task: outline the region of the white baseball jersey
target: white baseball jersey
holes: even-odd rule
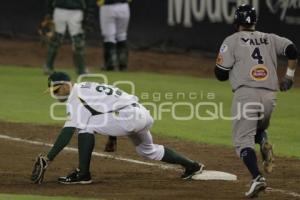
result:
[[[144,157],[155,160],[162,160],[164,153],[164,147],[161,145],[153,144],[152,136],[149,130],[153,123],[153,119],[147,109],[138,103],[138,98],[135,96],[122,91],[115,87],[109,85],[90,82],[82,82],[84,83],[74,84],[70,95],[67,102],[67,111],[70,118],[64,125],[66,127],[75,127],[79,130],[79,134],[84,133],[94,134],[95,133],[101,133],[102,135],[119,136],[128,136],[132,141],[135,146],[137,153]]]
[[[91,82],[81,82],[83,83],[74,84],[71,93],[68,98],[67,103],[67,113],[69,117],[64,126],[67,127],[75,127],[79,129],[85,129],[91,116],[96,115],[110,113],[116,111],[134,103],[138,103],[138,98],[123,91],[113,86]]]

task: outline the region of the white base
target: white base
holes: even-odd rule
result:
[[[192,177],[193,180],[218,180],[231,181],[235,181],[237,180],[237,176],[236,175],[224,172],[218,171],[204,170],[201,174],[197,174]]]

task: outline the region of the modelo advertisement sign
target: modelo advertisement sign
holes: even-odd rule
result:
[[[262,14],[267,14],[268,11],[272,16],[277,20],[285,24],[290,25],[300,25],[300,0],[264,0],[266,1],[258,0],[250,0],[246,1],[232,0],[168,0],[168,23],[171,27],[177,24],[181,24],[185,27],[193,27],[193,22],[202,22],[206,20],[212,23],[223,23],[232,24],[234,19],[234,14],[236,7],[244,3],[249,3],[256,8],[258,17],[262,9]],[[262,21],[266,21],[263,18]]]
[[[289,38],[295,42],[300,50],[300,0],[135,0],[132,4],[132,14],[131,31],[132,35],[131,40],[143,44],[144,46],[151,45],[166,47],[177,47],[185,49],[198,49],[213,52],[217,51],[224,38],[235,31],[233,25],[235,11],[238,6],[245,3],[253,5],[257,9],[258,19],[257,29],[266,32],[272,32]]]
[[[295,42],[300,50],[300,0],[133,0],[131,4],[131,19],[129,33],[129,38],[132,45],[136,47],[157,47],[167,51],[172,47],[187,50],[194,49],[212,52],[216,52],[224,38],[235,31],[233,25],[234,13],[237,7],[244,3],[252,4],[257,10],[259,20],[257,26],[258,30],[266,32],[272,32],[289,38]],[[5,1],[0,8],[0,33],[15,36],[28,36],[37,38],[37,28],[45,13],[46,0],[28,0],[21,1],[16,4],[12,1]],[[88,39],[93,40],[100,41],[99,28],[95,28],[94,33],[88,33]]]

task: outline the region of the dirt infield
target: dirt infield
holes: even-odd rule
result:
[[[146,51],[133,51],[130,53],[129,64],[129,71],[139,71],[139,70],[156,72],[178,74],[199,75],[205,76],[213,74],[214,59],[209,58],[197,55],[195,56],[188,54],[177,54],[157,53]],[[35,41],[15,39],[3,38],[0,37],[0,65],[10,65],[27,66],[42,67],[45,62],[45,58],[47,50],[47,47],[42,47],[40,41]],[[87,47],[86,56],[87,66],[96,72],[99,72],[102,67],[103,63],[102,49],[100,47],[100,40],[99,45],[97,44]],[[70,42],[66,41],[59,51],[55,65],[58,69],[68,67],[73,68],[72,53]]]
[[[57,177],[66,174],[75,167],[78,159],[76,153],[63,151],[50,166],[46,174],[45,183],[42,185],[34,185],[30,183],[29,176],[32,167],[33,159],[38,153],[47,151],[49,147],[38,146],[2,139],[0,139],[0,149],[1,155],[0,170],[0,174],[2,178],[0,185],[0,193],[32,194],[89,197],[112,199],[179,199],[244,199],[243,194],[248,188],[249,176],[241,161],[235,157],[234,151],[231,149],[214,146],[183,141],[177,139],[154,136],[156,143],[164,144],[181,152],[196,160],[201,161],[206,164],[207,169],[224,171],[236,174],[239,180],[235,182],[215,181],[180,181],[178,172],[170,170],[163,170],[156,167],[146,166],[116,160],[93,157],[91,169],[94,181],[93,185],[81,186],[69,186],[61,185],[56,182]],[[269,192],[262,194],[260,199],[300,199],[284,193],[291,192],[295,192],[299,193],[300,189],[298,182],[300,178],[299,170],[300,166],[300,160],[296,160],[284,158],[276,158],[276,169],[274,173],[266,176],[270,187],[282,190],[281,192]],[[45,126],[26,124],[0,122],[0,126],[1,134],[35,141],[39,141],[53,143],[55,138],[61,128],[54,126]],[[141,160],[136,154],[132,145],[126,138],[119,138],[118,151],[114,155]],[[97,135],[95,151],[101,152],[103,148],[106,138]],[[76,147],[76,137],[74,137],[70,145]]]
[[[29,178],[34,157],[41,152],[47,152],[48,147],[39,146],[1,139],[0,144],[1,159],[0,164],[0,176],[2,177],[0,185],[0,193],[8,193],[70,196],[102,198],[107,199],[128,199],[132,200],[149,199],[173,199],[177,200],[188,199],[244,199],[244,193],[248,188],[250,176],[240,160],[236,157],[233,149],[184,141],[177,139],[154,136],[156,143],[167,145],[187,155],[193,159],[200,161],[206,164],[208,170],[218,170],[236,174],[239,180],[235,182],[213,181],[180,181],[178,172],[170,170],[163,170],[156,167],[146,166],[117,160],[94,157],[92,163],[92,172],[94,184],[86,186],[68,186],[57,184],[57,176],[65,175],[77,166],[77,154],[70,152],[63,151],[49,168],[43,185],[34,185],[30,183]],[[130,53],[130,71],[142,70],[161,73],[184,74],[203,77],[213,77],[214,59],[198,55],[180,54],[165,54],[149,52],[135,52]],[[260,199],[300,199],[292,195],[293,191],[298,196],[300,192],[299,179],[300,160],[284,158],[277,158],[275,173],[266,176],[269,184],[274,190],[262,195]],[[45,59],[46,49],[41,47],[39,42],[7,39],[0,38],[0,65],[18,65],[26,67],[41,67]],[[35,141],[53,143],[61,127],[53,126],[0,122],[0,134]],[[95,72],[100,70],[103,61],[101,48],[90,46],[87,50],[87,63]],[[120,138],[117,152],[113,154],[128,158],[136,159],[145,161],[136,154],[132,145],[126,138]],[[71,45],[67,44],[62,47],[58,56],[57,63],[58,68],[72,67]],[[101,153],[106,138],[97,135],[96,151]],[[76,137],[74,137],[70,145],[76,147]],[[285,72],[282,67],[280,73]],[[228,137],[231,137],[229,132]]]

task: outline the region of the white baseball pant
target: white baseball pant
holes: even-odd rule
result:
[[[130,105],[123,109],[117,112],[97,115],[90,117],[86,128],[79,131],[79,133],[99,133],[103,135],[118,136],[128,136],[131,140],[135,146],[137,153],[146,158],[154,160],[161,160],[164,155],[164,146],[155,144],[153,142],[152,136],[149,129],[150,129],[153,123],[153,119],[150,114],[148,110],[142,105],[137,103],[136,106]]]
[[[99,17],[100,15],[100,23],[102,34],[104,38],[104,42],[110,42],[114,43],[127,40],[127,33],[130,16],[130,11],[128,3],[118,3],[114,4],[106,5],[101,6],[99,10],[100,12]]]
[[[63,35],[68,30],[70,35],[73,36],[83,33],[82,23],[83,19],[83,11],[81,10],[72,10],[59,8],[55,8],[54,11],[53,18],[55,26],[55,31]]]

